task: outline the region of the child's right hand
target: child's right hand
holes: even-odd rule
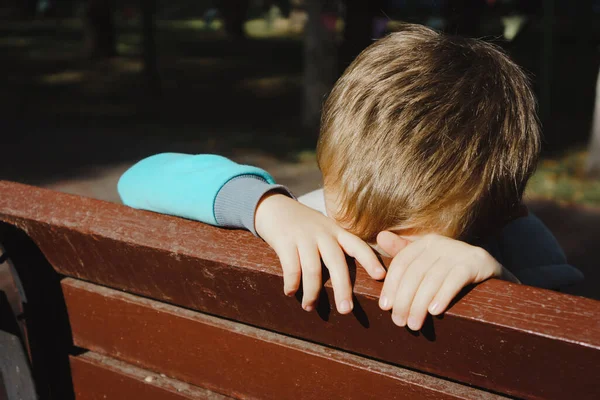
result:
[[[337,311],[344,315],[352,311],[353,307],[351,282],[344,252],[356,259],[373,279],[384,279],[386,272],[372,249],[363,241],[337,225],[335,221],[287,196],[275,192],[265,195],[258,204],[255,215],[255,230],[275,251],[279,257],[284,275],[284,293],[289,296],[294,295],[298,289],[302,277],[303,289],[302,308],[307,311],[314,310],[322,285],[321,266],[321,257],[329,272],[334,292]]]

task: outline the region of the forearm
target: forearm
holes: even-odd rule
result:
[[[254,227],[254,214],[257,204],[264,194],[274,190],[291,195],[287,189],[274,183],[273,178],[265,171],[255,167],[238,164],[221,156],[211,155],[194,155],[171,153],[164,153],[149,157],[137,163],[124,173],[118,184],[118,190],[124,204],[132,207],[191,219],[218,226],[241,228],[245,228],[256,234]]]
[[[233,179],[223,186],[217,195],[214,204],[215,218],[218,225],[223,227],[242,228],[249,230],[255,235],[260,236],[259,226],[255,224],[258,207],[265,199],[274,195],[281,195],[294,198],[287,188],[281,185],[270,184],[259,177],[244,175]]]

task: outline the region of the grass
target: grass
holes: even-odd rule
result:
[[[600,180],[587,177],[585,173],[585,165],[587,158],[587,150],[580,148],[576,148],[565,152],[562,156],[542,159],[536,172],[530,180],[526,193],[528,198],[539,198],[551,200],[566,204],[573,203],[595,206],[600,206]]]

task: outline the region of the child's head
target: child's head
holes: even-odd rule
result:
[[[515,214],[520,204],[525,185],[535,167],[540,145],[540,139],[535,100],[524,72],[497,47],[479,40],[445,36],[421,26],[407,25],[403,30],[378,41],[362,52],[337,82],[325,105],[317,153],[319,166],[323,174],[326,200],[334,209],[334,216],[350,230],[365,240],[373,242],[379,231],[394,230],[404,234],[437,233],[461,239],[469,235],[479,236],[499,228]]]

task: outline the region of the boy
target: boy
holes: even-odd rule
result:
[[[324,107],[317,157],[325,188],[300,199],[320,210],[322,214],[294,200],[288,190],[275,184],[267,172],[212,155],[161,154],[141,161],[123,175],[118,188],[125,205],[186,217],[221,226],[244,227],[259,235],[277,252],[283,268],[285,293],[292,296],[303,282],[303,309],[313,311],[321,286],[321,258],[329,270],[338,311],[345,314],[353,310],[351,285],[344,252],[357,259],[374,279],[385,279],[380,299],[380,308],[391,311],[394,323],[418,331],[428,313],[441,314],[463,287],[493,277],[545,287],[556,287],[582,279],[581,273],[567,264],[559,245],[541,222],[524,211],[521,201],[524,188],[536,164],[541,141],[533,96],[523,72],[496,47],[477,40],[443,36],[423,26],[407,25],[403,30],[378,41],[362,52],[337,82]],[[387,273],[365,241],[394,257]]]

